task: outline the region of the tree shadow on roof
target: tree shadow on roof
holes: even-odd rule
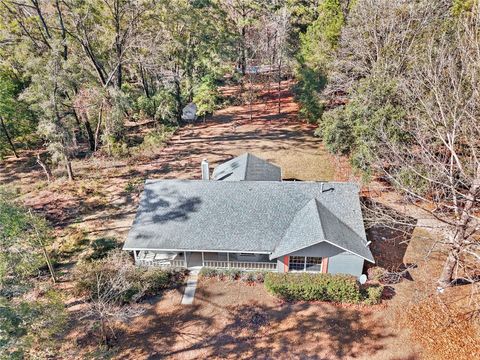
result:
[[[199,197],[186,197],[170,189],[162,188],[161,196],[147,187],[144,190],[144,194],[140,203],[139,212],[140,216],[139,221],[141,222],[144,215],[146,215],[146,219],[155,223],[161,224],[171,221],[184,221],[188,220],[191,213],[198,211],[200,205],[202,201]]]

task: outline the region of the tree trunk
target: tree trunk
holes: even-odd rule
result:
[[[66,62],[68,55],[68,50],[66,36],[66,31],[64,23],[63,18],[62,12],[59,4],[59,0],[55,0],[55,6],[57,10],[58,19],[61,31],[62,41],[63,50],[62,55],[63,58]]]
[[[447,287],[451,286],[454,275],[455,270],[458,264],[458,252],[456,249],[452,249],[449,253],[444,265],[442,272],[438,281],[439,288],[443,289]]]
[[[144,93],[147,98],[150,98],[149,86],[143,70],[143,67],[140,63],[139,67],[140,77],[141,75],[142,86],[144,90]]]
[[[49,256],[44,246],[42,246],[42,251],[46,262],[52,279],[53,284],[57,282],[54,269]]]
[[[83,138],[81,124],[81,122],[79,118],[75,109],[74,107],[71,113],[75,119],[75,120],[77,127],[77,133],[74,131],[75,138],[79,140],[78,141],[82,142]],[[78,132],[78,137],[77,135]]]
[[[454,277],[454,273],[458,263],[461,249],[460,246],[465,242],[466,234],[471,218],[470,212],[471,212],[477,199],[476,196],[480,189],[480,163],[478,163],[475,176],[472,184],[466,196],[467,200],[463,208],[460,219],[456,225],[456,232],[451,242],[452,247],[444,264],[444,268],[438,281],[438,286],[442,289],[451,286]]]
[[[85,122],[85,127],[87,132],[90,150],[93,151],[91,152],[95,151],[95,137],[90,123],[87,118],[83,121]]]
[[[5,125],[3,117],[0,116],[0,121],[1,125],[6,137],[9,144],[16,158],[19,158],[18,153],[17,155],[16,149]]]
[[[98,117],[97,126],[95,133],[94,140],[94,150],[92,151],[96,152],[98,149],[98,143],[101,126],[102,121],[103,103],[102,101]]]
[[[176,115],[178,123],[181,123],[182,119],[182,107],[181,92],[180,81],[178,78],[178,76],[176,76],[175,79],[175,99],[177,107],[176,113],[178,113]]]
[[[121,38],[120,29],[121,31],[120,24],[121,17],[120,10],[120,2],[116,3],[115,7],[114,5],[115,12],[114,16],[115,20],[115,42],[117,62],[116,88],[121,89],[122,85],[123,77],[122,58],[123,48]]]
[[[246,33],[246,28],[244,25],[241,30],[241,50],[240,65],[242,76],[245,76],[246,72],[246,47],[245,43]]]
[[[37,154],[37,163],[41,166],[45,173],[47,177],[47,181],[50,182],[52,177],[52,174],[50,169],[46,163],[41,160],[40,154]]]
[[[74,181],[74,177],[72,168],[71,163],[71,161],[69,160],[67,155],[64,155],[65,163],[66,168],[69,181]]]
[[[279,61],[278,68],[278,114],[281,114],[281,61]]]

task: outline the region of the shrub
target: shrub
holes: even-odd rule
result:
[[[237,269],[230,269],[224,271],[224,277],[228,278],[228,279],[233,281],[238,279],[240,277],[241,273],[241,271]]]
[[[254,272],[255,278],[255,282],[260,283],[264,283],[266,274],[268,274],[269,273],[264,271]]]
[[[165,144],[168,139],[173,135],[177,128],[174,126],[160,125],[153,131],[145,135],[142,143],[139,148],[139,150],[146,150],[155,149]]]
[[[89,260],[96,260],[101,259],[107,256],[109,252],[116,248],[118,248],[119,244],[117,242],[114,238],[101,238],[91,241],[91,252],[87,258]]]
[[[218,269],[205,267],[200,270],[199,276],[202,278],[216,278],[219,280],[240,280],[245,282],[254,283],[263,283],[267,272],[261,271],[243,271],[239,269]]]
[[[255,282],[256,278],[256,276],[254,272],[243,272],[240,277],[240,280],[248,283],[252,283]]]
[[[159,294],[163,290],[177,287],[184,283],[185,278],[186,274],[186,270],[182,269],[169,269],[149,268],[143,269],[137,269],[137,272],[141,274],[139,280],[144,290],[144,296],[153,296]]]
[[[106,258],[81,264],[77,267],[75,276],[76,280],[75,287],[75,294],[90,298],[95,298],[104,290],[98,286],[105,286],[105,291],[108,291],[110,284],[117,283],[127,288],[116,300],[117,303],[122,304],[137,301],[147,296],[152,296],[158,294],[164,289],[173,288],[184,282],[186,272],[172,269],[146,268],[135,267],[128,254],[119,250],[110,252]]]
[[[381,299],[383,292],[384,287],[380,285],[372,285],[362,289],[362,297],[364,298],[363,302],[367,305],[373,305],[381,303]]]
[[[219,272],[217,269],[207,267],[203,267],[200,271],[199,274],[200,278],[214,278],[218,276]]]
[[[296,301],[300,300],[307,301],[312,301],[316,300],[349,303],[358,303],[361,299],[360,289],[356,280],[353,276],[345,275],[319,274],[303,273],[304,274],[282,273],[268,273],[265,277],[265,286],[268,291],[288,301]]]

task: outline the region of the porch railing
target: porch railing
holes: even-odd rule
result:
[[[156,267],[175,268],[183,268],[187,267],[184,260],[173,260],[153,259],[136,259],[136,264],[140,266],[152,266]]]
[[[228,268],[246,270],[276,270],[277,265],[276,263],[262,262],[246,262],[230,261],[226,261],[204,260],[204,267],[221,268]]]
[[[204,264],[205,267],[232,269],[245,270],[259,270],[274,271],[277,267],[276,263],[262,262],[250,262],[228,261],[206,260],[205,259]],[[138,259],[137,257],[136,264],[140,266],[148,266],[166,268],[186,268],[187,266],[184,260],[177,260],[155,259]]]

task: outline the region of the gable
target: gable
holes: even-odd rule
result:
[[[343,250],[361,257],[373,263],[373,256],[368,248],[364,239],[334,214],[317,199],[313,198],[306,203],[304,207],[297,212],[285,233],[276,246],[273,252],[270,256],[271,259],[277,258],[323,242],[329,243]]]

